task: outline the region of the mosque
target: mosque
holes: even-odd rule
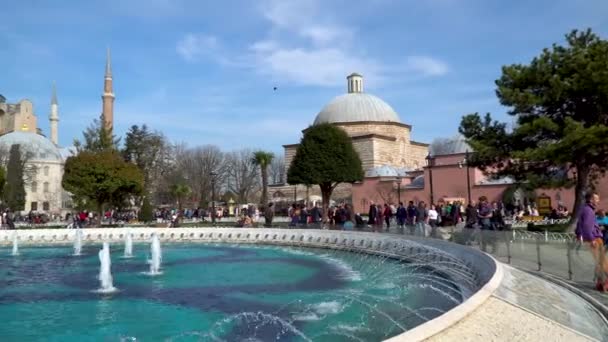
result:
[[[364,92],[363,76],[356,73],[347,76],[347,93],[336,97],[323,107],[314,120],[313,126],[324,123],[331,123],[343,129],[349,136],[361,160],[366,177],[376,177],[388,167],[404,176],[409,172],[421,169],[425,164],[425,158],[428,154],[429,144],[414,141],[410,139],[412,126],[402,122],[397,113],[391,106],[381,99],[375,96]],[[320,192],[317,186],[309,188],[302,186],[292,186],[284,184],[276,184],[269,187],[270,196],[275,201],[300,201],[305,200],[316,201],[320,199]],[[352,184],[340,184],[334,191],[332,200],[351,200],[352,190]],[[284,145],[285,168],[285,175],[299,144]]]
[[[11,146],[16,144],[20,145],[20,152],[25,161],[24,174],[26,197],[24,212],[34,211],[39,213],[56,214],[63,214],[71,209],[71,195],[63,189],[61,185],[65,160],[73,153],[74,147],[63,147],[59,145],[59,107],[55,85],[53,85],[51,99],[49,118],[50,124],[50,138],[46,136],[38,126],[38,119],[35,113],[33,104],[30,100],[24,99],[16,103],[8,103],[5,97],[0,94],[0,150],[1,162],[6,165]],[[102,117],[106,128],[111,130],[113,123],[113,106],[114,98],[110,54],[108,49],[105,69],[104,86],[102,97]]]

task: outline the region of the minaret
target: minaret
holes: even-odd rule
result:
[[[347,77],[347,85],[348,93],[362,93],[363,91],[363,79],[362,75],[355,73],[353,73],[348,76]]]
[[[104,126],[111,136],[112,133],[113,123],[113,105],[115,97],[112,84],[113,80],[112,78],[111,63],[110,50],[108,47],[107,52],[107,56],[105,69],[104,84],[104,91],[102,97],[102,118]]]
[[[58,111],[58,106],[55,81],[53,83],[52,89],[51,108],[50,115],[49,115],[51,135],[51,141],[56,145],[58,145],[58,124],[59,120]]]

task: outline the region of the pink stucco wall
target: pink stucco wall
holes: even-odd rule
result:
[[[441,156],[436,158],[435,165],[432,169],[434,201],[437,202],[444,198],[458,198],[467,199],[466,165],[463,164],[464,154]],[[352,186],[352,200],[356,212],[366,213],[371,202],[398,204],[398,192],[397,181],[393,179],[367,178],[362,182]],[[510,184],[485,185],[481,183],[486,179],[480,170],[470,168],[471,197],[474,202],[481,196],[486,196],[491,201],[500,201],[503,193]],[[400,197],[402,202],[413,201],[417,202],[423,200],[428,203],[430,202],[429,168],[425,168],[424,172],[425,178],[424,188],[418,189],[407,188],[411,179],[402,179]],[[545,195],[551,198],[552,206],[556,207],[559,200],[571,211],[574,204],[574,189],[540,189],[536,191],[538,196]],[[596,189],[601,199],[600,208],[608,210],[608,177],[601,178]]]

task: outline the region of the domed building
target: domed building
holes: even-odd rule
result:
[[[26,194],[25,211],[43,212],[60,214],[64,205],[67,195],[61,187],[64,159],[57,143],[58,135],[58,106],[55,88],[54,86],[51,102],[51,109],[49,117],[51,129],[51,139],[44,136],[37,125],[38,121],[32,103],[28,100],[23,100],[15,104],[9,104],[4,97],[0,96],[0,150],[4,158],[3,163],[7,164],[11,146],[19,145],[22,158],[25,162],[24,173],[24,179]]]
[[[410,139],[412,126],[401,122],[398,114],[391,106],[378,97],[364,92],[363,78],[360,74],[354,73],[347,77],[347,93],[336,97],[323,107],[314,120],[313,125],[329,123],[341,128],[350,136],[355,149],[359,154],[364,172],[369,175],[374,169],[384,167],[403,171],[412,169],[419,169],[423,167],[428,153],[428,144],[417,142]],[[293,198],[300,200],[307,198],[312,194],[309,190],[307,196],[298,196],[299,191],[297,187],[288,188],[284,186],[274,186],[269,190],[295,194]],[[286,173],[299,144],[284,145]],[[335,189],[334,195],[335,199],[350,198],[350,185],[344,184]]]
[[[61,184],[64,170],[63,169],[65,160],[75,152],[73,147],[60,147],[58,143],[58,125],[59,119],[58,104],[55,86],[53,85],[49,118],[50,124],[50,138],[46,137],[38,126],[38,122],[32,102],[28,100],[22,100],[15,104],[7,103],[6,98],[0,95],[0,156],[4,157],[0,161],[4,166],[8,162],[9,152],[12,145],[19,145],[22,157],[25,162],[24,173],[24,179],[26,194],[26,201],[24,211],[43,212],[49,214],[63,214],[71,208],[71,195],[64,191]],[[114,96],[112,88],[112,79],[109,52],[108,53],[104,80],[103,105],[103,116],[107,121],[103,123],[111,130],[113,117],[113,104]]]

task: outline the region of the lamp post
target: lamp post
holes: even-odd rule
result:
[[[216,221],[216,217],[215,198],[215,185],[217,173],[213,171],[210,172],[211,180],[212,191],[211,198],[212,206],[211,210],[212,210],[211,216],[212,220],[212,224],[215,225]]]
[[[430,195],[430,204],[434,204],[434,201],[433,178],[432,169],[435,165],[435,158],[429,151],[429,153],[426,158],[427,166],[429,170],[429,175]]]
[[[298,184],[294,185],[294,197],[293,202],[296,203],[297,201],[297,185]]]
[[[470,176],[469,157],[470,156],[468,148],[465,152],[465,160],[466,170],[467,186],[467,190],[468,202],[467,204],[471,203],[472,198],[471,197],[471,193]]]
[[[402,179],[399,175],[398,177],[396,177],[397,184],[398,196],[398,202],[397,204],[401,203],[401,199],[400,195],[401,187],[400,189]]]

